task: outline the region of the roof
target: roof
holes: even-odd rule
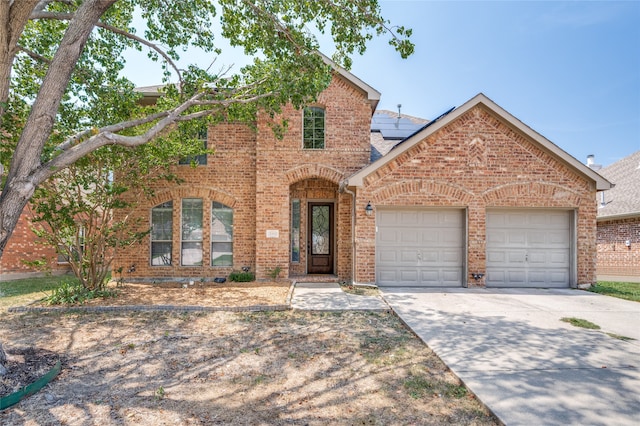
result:
[[[324,54],[318,52],[318,53],[326,64],[332,67],[336,73],[361,90],[366,94],[367,98],[371,105],[372,111],[375,111],[381,97],[381,93],[347,70],[341,67]],[[162,85],[153,85],[134,88],[134,91],[141,93],[143,97],[141,104],[148,105],[155,103],[162,94],[161,90],[166,86]]]
[[[615,187],[601,194],[604,198],[604,206],[600,205],[597,216],[598,220],[607,219],[640,216],[640,150],[600,170],[599,173],[607,179],[615,183]]]
[[[599,174],[587,166],[529,127],[484,95],[480,93],[458,108],[447,112],[437,119],[398,145],[386,155],[357,172],[348,179],[348,186],[362,186],[365,178],[396,158],[426,138],[460,117],[476,106],[482,105],[500,117],[514,128],[535,141],[543,148],[583,175],[594,181],[598,191],[610,189],[613,185]]]
[[[381,97],[381,93],[350,72],[340,66],[324,54],[318,52],[318,53],[326,64],[331,66],[335,72],[344,78],[352,84],[365,92],[370,103],[373,111],[375,111]]]
[[[372,117],[371,126],[371,156],[370,161],[373,162],[385,155],[399,143],[423,127],[429,121],[424,119],[386,110],[377,110]]]
[[[163,84],[161,85],[157,85],[137,87],[133,89],[133,91],[139,93],[144,97],[138,102],[142,105],[152,105],[156,103],[157,99],[164,95],[163,89],[167,86]]]

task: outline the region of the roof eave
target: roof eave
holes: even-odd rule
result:
[[[604,216],[597,216],[596,221],[597,219],[597,222],[613,220],[625,219],[632,218],[640,217],[640,211],[636,212],[629,212],[625,213],[615,214]]]
[[[412,136],[385,156],[354,174],[348,180],[350,186],[362,186],[365,178],[378,169],[399,156],[427,137],[449,124],[476,106],[481,104],[492,111],[499,115],[515,128],[537,142],[546,149],[582,174],[595,182],[597,191],[611,189],[614,185],[595,171],[579,161],[540,134],[535,131],[498,105],[483,94],[479,93],[464,104],[428,127]]]
[[[326,64],[332,67],[335,72],[355,86],[365,92],[372,109],[372,114],[376,109],[381,97],[381,93],[350,72],[340,66],[328,57],[320,52],[317,52]]]

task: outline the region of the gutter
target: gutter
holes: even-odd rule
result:
[[[355,238],[356,232],[356,194],[352,191],[347,188],[348,180],[344,178],[339,184],[338,193],[347,193],[351,195],[352,199],[352,213],[351,217],[352,239],[352,284],[356,285],[355,275],[356,277],[356,243]]]

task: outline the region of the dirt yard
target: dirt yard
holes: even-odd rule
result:
[[[266,425],[290,424],[311,425],[336,424],[362,425],[451,424],[493,425],[498,423],[429,350],[391,313],[345,312],[341,313],[275,312],[70,312],[8,314],[0,324],[0,334],[7,350],[30,347],[59,354],[64,362],[61,374],[43,390],[0,413],[0,425],[196,425],[229,424]],[[230,294],[216,298],[217,302],[226,304],[233,299],[250,306],[267,303],[265,299]],[[273,306],[282,303],[288,292],[288,284],[265,295]],[[170,298],[172,304],[192,289],[180,289]]]

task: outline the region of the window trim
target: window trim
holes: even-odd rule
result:
[[[301,261],[301,246],[300,242],[301,222],[301,199],[291,199],[291,222],[290,226],[291,228],[290,237],[291,235],[290,244],[290,262],[292,263],[299,264]],[[297,203],[297,223],[295,223],[294,218],[294,210]],[[298,258],[294,260],[294,251],[296,247],[298,250],[297,254]],[[296,239],[295,232],[297,228],[297,237]]]
[[[302,148],[305,150],[322,150],[326,149],[326,115],[327,113],[325,108],[321,106],[308,106],[302,109]],[[322,111],[322,139],[321,137],[322,146],[320,147],[316,146],[316,142],[320,140],[320,138],[312,137],[310,141],[312,146],[307,146],[307,139],[305,135],[305,129],[306,131],[305,123],[307,111],[312,111],[313,113],[312,117],[315,121],[316,118],[315,113]],[[315,125],[312,129],[315,134]]]
[[[180,236],[180,266],[187,267],[204,267],[204,236],[202,235],[200,240],[184,240],[184,202],[188,200],[199,200],[201,205],[201,215],[200,222],[201,230],[202,234],[204,234],[204,226],[203,220],[204,216],[204,203],[202,198],[181,198]],[[201,257],[200,264],[184,264],[184,243],[200,243],[200,251]]]
[[[212,200],[211,203],[210,226],[210,233],[209,237],[210,247],[210,256],[209,266],[217,268],[224,268],[233,267],[234,261],[234,244],[235,246],[234,218],[235,212],[233,208],[223,203]],[[214,210],[221,210],[224,209],[228,209],[231,213],[231,221],[230,226],[231,230],[230,237],[230,241],[214,241],[214,235],[224,235],[222,234],[214,234],[213,225],[214,215]],[[213,247],[215,243],[231,244],[231,263],[228,265],[213,265],[214,259],[213,257],[214,251]]]
[[[178,159],[178,165],[187,165],[189,166],[195,163],[196,166],[207,165],[207,160],[208,156],[205,152],[204,154],[189,156]],[[201,141],[205,150],[208,149],[208,129],[205,124],[203,124],[204,128],[199,131],[197,135],[197,139]]]
[[[151,231],[149,235],[150,246],[149,257],[149,265],[152,267],[164,267],[173,266],[173,228],[174,220],[173,216],[174,210],[174,205],[173,200],[169,200],[162,203],[158,204],[154,206],[150,209],[150,215]],[[153,228],[153,211],[156,209],[161,209],[170,211],[171,217],[171,240],[154,240],[153,235],[152,226]],[[153,263],[153,243],[169,243],[170,247],[168,263],[161,264],[157,264],[157,265]],[[171,207],[158,207],[168,204],[166,203],[171,203]]]

